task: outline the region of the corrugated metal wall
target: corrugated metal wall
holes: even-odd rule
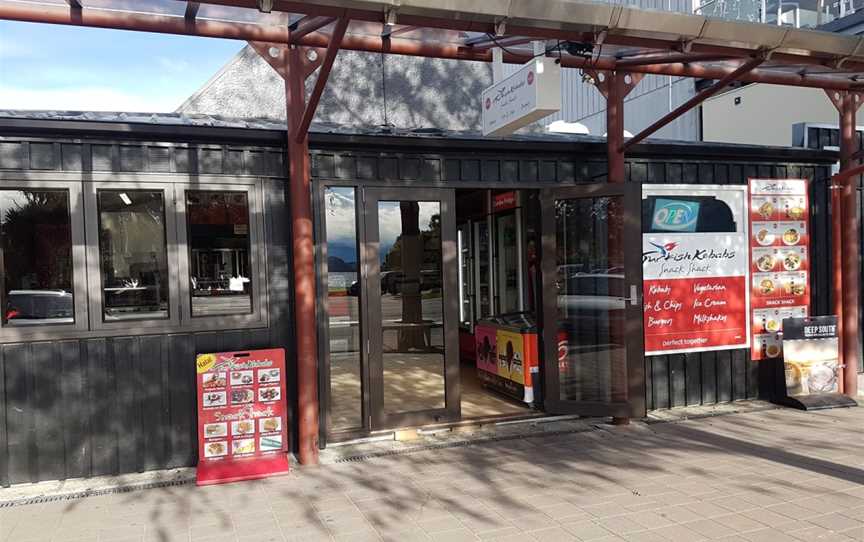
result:
[[[0,344],[0,486],[26,482],[124,473],[194,465],[197,461],[196,388],[193,366],[195,353],[285,346],[290,360],[292,355],[291,301],[284,180],[270,177],[263,182],[270,324],[268,328],[214,332],[142,334],[131,331],[128,335],[109,337],[90,336],[78,339]],[[58,178],[86,177],[94,171],[140,173],[139,180],[151,181],[154,174],[180,173],[218,175],[281,175],[284,170],[282,149],[214,144],[188,144],[66,140],[58,141],[6,137],[0,138],[0,178],[33,176],[56,172]],[[293,362],[288,364],[289,398],[296,397]],[[293,414],[293,400],[288,401],[289,421]]]

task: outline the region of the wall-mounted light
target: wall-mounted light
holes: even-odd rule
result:
[[[128,195],[125,193],[119,193],[119,197],[127,206],[132,204],[132,202]]]

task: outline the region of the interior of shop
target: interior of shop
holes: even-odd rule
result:
[[[540,286],[538,190],[514,190],[500,191],[480,189],[456,191],[456,208],[458,258],[461,409],[462,419],[472,419],[526,414],[540,402],[537,303]]]

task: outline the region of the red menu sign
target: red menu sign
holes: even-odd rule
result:
[[[683,185],[643,186],[643,203],[650,211],[650,223],[645,225],[643,237],[643,307],[645,352],[650,355],[748,347],[750,338],[748,310],[746,207],[746,186]]]
[[[269,349],[235,353],[231,352],[199,354],[196,359],[197,376],[199,456],[197,475],[198,486],[265,477],[288,472],[285,394],[285,354],[283,349]]]
[[[510,209],[515,208],[517,204],[516,199],[516,194],[513,190],[508,192],[498,193],[493,196],[493,212],[498,212]]]
[[[785,318],[809,316],[809,206],[806,179],[749,179],[751,236],[750,243],[752,330],[753,336],[751,358],[757,360],[780,357],[782,351],[782,323]]]

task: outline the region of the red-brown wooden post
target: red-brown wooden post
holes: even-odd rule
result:
[[[845,394],[853,397],[857,395],[857,378],[859,365],[860,333],[859,325],[860,297],[860,243],[859,234],[860,214],[857,199],[858,175],[846,179],[839,189],[843,227],[840,231],[843,255],[840,262],[842,278],[842,310],[841,344],[844,367],[843,389]],[[856,124],[856,114],[862,103],[862,93],[843,91],[840,112],[840,171],[849,170],[857,165],[856,161],[853,157],[859,148]]]

